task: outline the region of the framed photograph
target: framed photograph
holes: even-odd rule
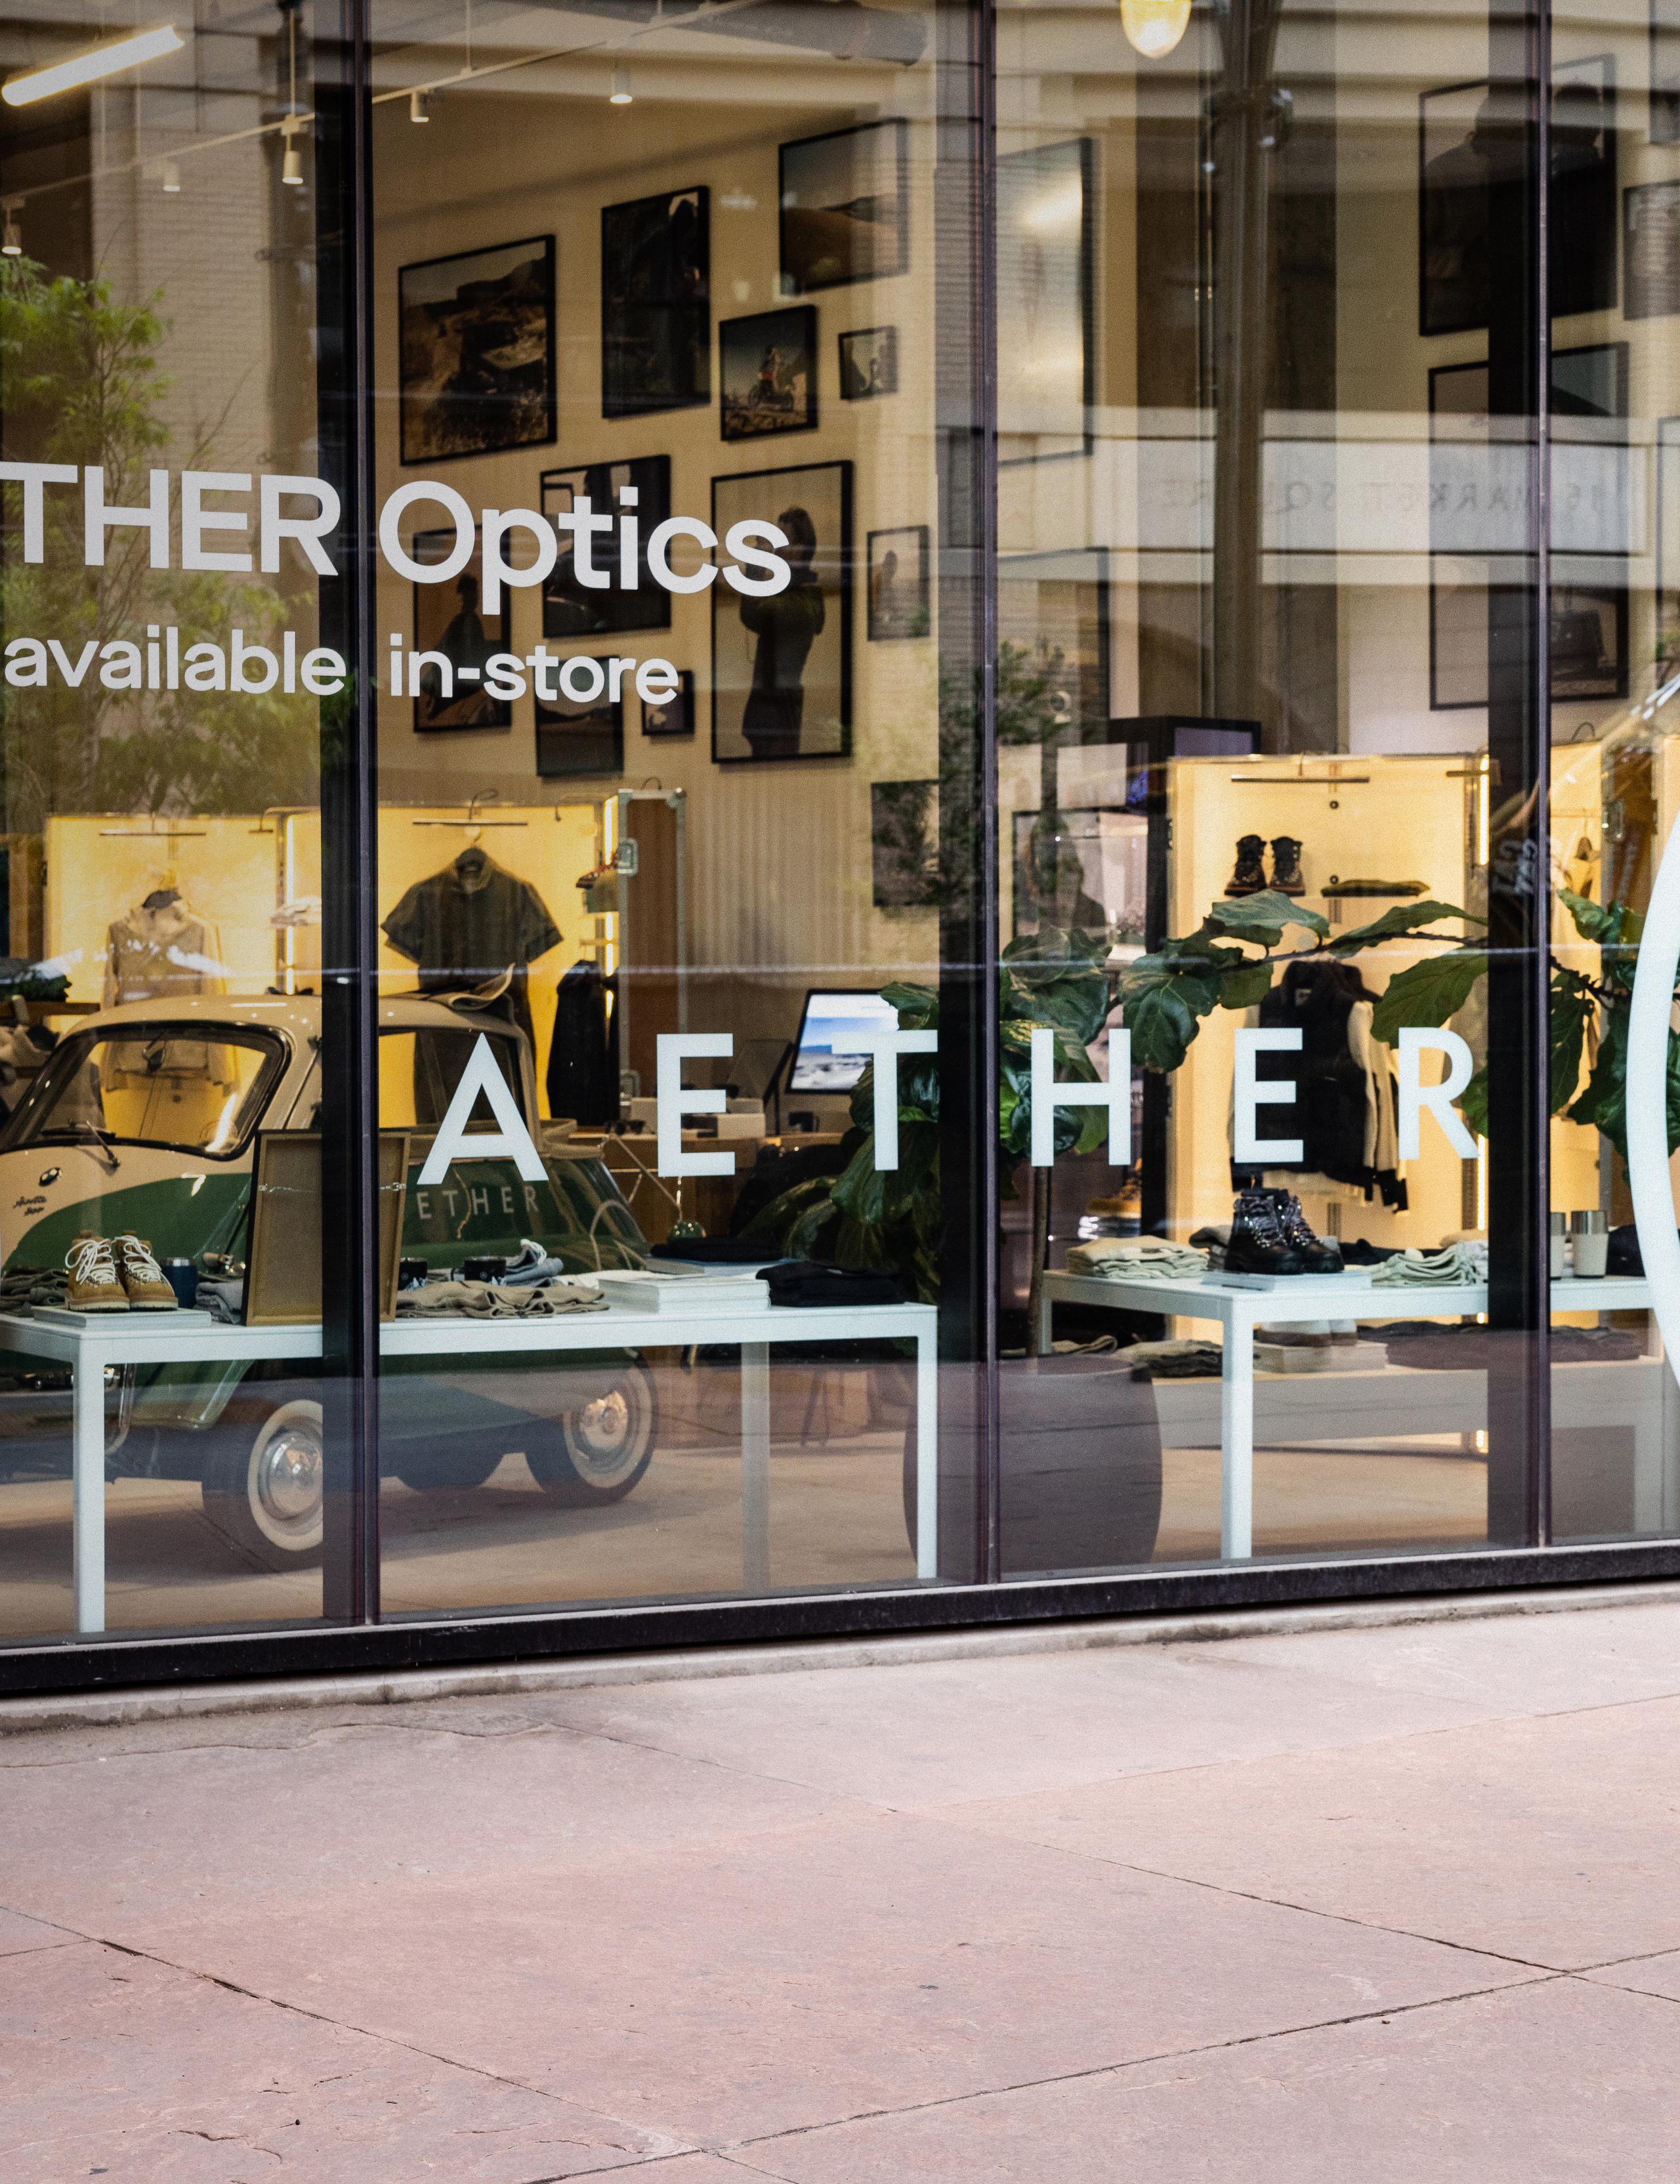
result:
[[[930,532],[926,525],[871,531],[866,538],[867,636],[870,642],[926,637],[931,630]]]
[[[844,332],[838,337],[840,393],[844,401],[866,400],[898,393],[898,328],[891,326]]]
[[[402,463],[416,465],[553,442],[556,436],[555,369],[555,248],[553,237],[541,237],[414,264],[399,270],[399,427]]]
[[[709,588],[712,642],[712,757],[716,763],[848,757],[851,749],[852,465],[843,461],[717,477],[712,484],[711,525],[720,538],[737,522],[754,519],[775,523],[787,537],[793,580],[784,591],[765,598],[743,595],[720,582]]]
[[[623,702],[604,697],[592,701],[577,701],[559,694],[554,700],[535,699],[536,771],[540,779],[559,779],[605,777],[620,773],[623,769]]]
[[[444,674],[435,661],[422,666],[413,698],[414,728],[416,733],[510,729],[511,703],[490,696],[482,687],[483,667],[492,654],[507,649],[506,613],[487,616],[481,613],[481,545],[478,545],[469,564],[452,582],[414,585],[414,645],[416,654],[437,654],[448,663],[450,691],[444,694]],[[410,545],[414,560],[423,566],[447,561],[457,543],[452,529],[417,532]]]
[[[709,192],[704,186],[604,207],[602,212],[602,407],[604,418],[614,419],[709,404]]]
[[[871,784],[873,906],[885,910],[924,909],[936,905],[939,899],[939,848],[937,783],[929,779],[876,783]]]
[[[1680,0],[1649,0],[1649,27],[1648,136],[1653,144],[1680,143]]]
[[[998,563],[999,673],[1000,701],[1026,702],[1041,713],[1044,725],[1068,745],[1076,744],[1088,732],[1095,741],[1105,740],[1111,712],[1108,560],[1099,548],[1060,553],[1002,555]]]
[[[646,738],[668,738],[693,737],[696,727],[694,679],[692,671],[680,670],[678,692],[675,697],[661,703],[642,700],[642,732]]]
[[[249,1326],[309,1325],[320,1323],[322,1312],[321,1139],[316,1132],[272,1130],[259,1132],[255,1143],[248,1228],[243,1320]],[[379,1206],[378,1291],[382,1320],[394,1320],[410,1139],[406,1133],[382,1130],[378,1134]]]
[[[1625,583],[1620,581],[1633,526],[1627,430],[1629,355],[1626,343],[1605,343],[1552,352],[1553,581],[1551,694],[1555,701],[1627,694],[1628,605]],[[1499,556],[1526,554],[1526,451],[1520,437],[1500,439],[1489,429],[1488,366],[1480,363],[1436,368],[1430,372],[1431,460],[1430,701],[1432,710],[1485,706],[1488,699],[1488,588],[1490,570]]]
[[[719,332],[721,393],[720,437],[726,441],[738,441],[814,429],[817,423],[816,354],[816,311],[813,306],[793,306],[721,322]]]
[[[1626,276],[1625,315],[1630,320],[1680,315],[1680,181],[1662,181],[1628,188],[1623,194],[1623,229]]]
[[[908,125],[903,119],[891,119],[788,142],[779,147],[780,264],[782,293],[793,295],[903,274],[910,270]]]
[[[998,410],[1000,463],[1021,462],[1088,454],[1093,444],[1089,415],[1093,387],[1093,144],[1083,138],[1009,153],[999,159],[997,170]]]
[[[1490,87],[1481,80],[1424,92],[1420,97],[1420,332],[1426,336],[1477,329],[1488,326],[1491,306],[1489,181],[1494,145],[1486,112]],[[1613,55],[1603,54],[1557,65],[1553,71],[1549,274],[1553,313],[1560,317],[1614,306],[1616,300],[1616,77]]]
[[[542,586],[543,637],[576,639],[641,630],[669,628],[671,620],[670,594],[654,581],[647,564],[646,543],[654,529],[670,515],[670,458],[663,454],[622,461],[548,471],[542,475],[540,512],[547,518],[570,512],[579,498],[588,499],[592,513],[637,517],[637,557],[633,588],[621,588],[618,533],[596,533],[591,566],[611,571],[612,583],[605,588],[584,585],[578,577],[573,535],[562,533],[555,566]]]

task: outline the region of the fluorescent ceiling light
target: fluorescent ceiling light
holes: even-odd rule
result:
[[[0,89],[0,98],[14,107],[28,104],[64,91],[77,87],[182,48],[184,42],[171,25],[166,25],[108,43],[78,56],[8,80]]]

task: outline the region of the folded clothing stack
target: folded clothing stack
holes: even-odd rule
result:
[[[1432,1251],[1408,1246],[1371,1268],[1371,1285],[1399,1288],[1483,1283],[1488,1279],[1488,1246],[1484,1241],[1472,1240],[1446,1245]]]
[[[1394,1323],[1364,1329],[1365,1334],[1384,1347],[1388,1365],[1416,1369],[1488,1371],[1500,1357],[1509,1358],[1513,1343],[1525,1339],[1519,1331],[1494,1330],[1484,1325],[1416,1321]],[[1633,1329],[1582,1328],[1560,1323],[1549,1330],[1549,1360],[1553,1365],[1633,1361],[1644,1355],[1644,1338]]]
[[[1119,1281],[1154,1279],[1179,1279],[1198,1277],[1208,1269],[1208,1253],[1192,1245],[1153,1238],[1100,1238],[1076,1244],[1066,1253],[1065,1271],[1076,1275]]]
[[[1179,1339],[1134,1344],[1119,1353],[1121,1361],[1131,1366],[1133,1380],[1165,1379],[1220,1377],[1222,1370],[1222,1352],[1220,1344],[1196,1339]]]
[[[524,1285],[446,1279],[434,1280],[398,1293],[396,1309],[399,1317],[463,1317],[480,1319],[547,1317],[606,1308],[600,1287],[589,1281],[552,1279]]]
[[[811,1261],[786,1260],[760,1269],[757,1279],[767,1286],[772,1306],[817,1308],[903,1303],[905,1300],[903,1290],[895,1277],[881,1271],[848,1268]]]

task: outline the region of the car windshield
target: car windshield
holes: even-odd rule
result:
[[[196,1026],[138,1024],[69,1037],[61,1043],[0,1139],[0,1150],[53,1144],[147,1144],[216,1158],[233,1156],[243,1148],[284,1066],[284,1045],[273,1034],[217,1023],[208,1038]]]

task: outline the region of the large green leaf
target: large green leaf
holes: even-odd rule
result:
[[[1386,1044],[1397,1044],[1399,1029],[1405,1026],[1443,1026],[1462,1007],[1487,966],[1487,954],[1482,950],[1456,950],[1427,960],[1394,975],[1374,1006],[1373,1034]]]
[[[1596,1002],[1588,982],[1576,973],[1564,970],[1553,971],[1549,1011],[1549,1112],[1560,1114],[1574,1097],[1577,1089],[1587,1028],[1595,1014]]]
[[[1272,987],[1277,967],[1271,960],[1264,958],[1244,963],[1240,968],[1226,973],[1221,978],[1218,991],[1219,1006],[1237,1011],[1258,1006]]]
[[[1489,1134],[1488,1094],[1488,1070],[1485,1063],[1476,1070],[1460,1098],[1459,1106],[1464,1121],[1473,1134],[1486,1139]]]
[[[1630,1013],[1628,1006],[1611,1005],[1604,1012],[1597,1056],[1587,1084],[1566,1112],[1568,1120],[1598,1128],[1625,1158],[1627,1148],[1626,1122],[1627,1038]],[[1671,1039],[1669,1074],[1672,1077],[1673,1046]]]
[[[1370,923],[1334,934],[1328,942],[1329,951],[1337,955],[1355,952],[1389,939],[1421,932],[1422,928],[1445,919],[1460,919],[1477,925],[1486,922],[1458,906],[1431,899],[1398,905]]]
[[[1267,889],[1249,896],[1220,900],[1212,905],[1204,921],[1204,930],[1221,933],[1267,947],[1277,946],[1288,926],[1303,927],[1322,939],[1331,931],[1326,918],[1278,891]]]
[[[1200,1020],[1218,1004],[1220,986],[1217,978],[1194,978],[1165,972],[1147,980],[1139,980],[1128,993],[1126,980],[1121,982],[1122,1020],[1131,1035],[1133,1063],[1163,1072],[1178,1068],[1199,1031]],[[1144,958],[1130,967],[1138,970]]]

